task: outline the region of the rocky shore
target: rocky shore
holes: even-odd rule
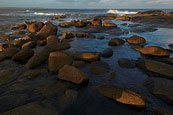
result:
[[[118,36],[132,32],[136,33],[151,32],[157,31],[158,27],[164,27],[173,28],[173,12],[166,13],[162,11],[147,11],[145,12],[140,12],[134,15],[126,15],[119,17],[115,15],[96,16],[83,20],[73,20],[70,22],[64,22],[64,19],[68,16],[62,15],[49,18],[46,23],[40,22],[27,22],[10,28],[15,32],[10,35],[6,35],[0,36],[0,39],[8,42],[0,45],[0,114],[7,115],[56,115],[60,114],[64,115],[75,114],[104,114],[113,115],[118,114],[167,115],[173,114],[172,108],[173,100],[173,58],[171,57],[172,51],[172,44],[169,45],[170,49],[166,49],[159,46],[146,46],[147,42],[148,42],[144,37],[136,35],[126,38],[114,38],[108,39],[105,34]],[[118,48],[122,49],[124,45],[128,45],[131,51],[141,55],[139,58],[135,60],[126,58],[118,58],[123,52],[118,54]],[[117,21],[119,20],[135,22],[139,24],[133,24],[127,26],[131,29],[127,30],[121,28],[116,24],[111,21]],[[96,44],[103,45],[103,50],[98,52]],[[88,42],[84,39],[91,40],[90,44],[85,44],[85,46],[81,43]],[[92,51],[81,50],[87,47],[91,47]],[[57,21],[62,22],[58,26],[53,23],[53,21]],[[141,23],[146,24],[150,24],[149,26],[141,25]],[[108,46],[110,48],[104,48],[104,45]],[[107,39],[106,43],[101,41]],[[96,33],[106,33],[99,35]],[[79,51],[74,51],[75,47]],[[74,42],[80,39],[80,42]],[[130,55],[131,52],[126,52]]]

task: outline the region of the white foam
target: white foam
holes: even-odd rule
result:
[[[56,13],[45,13],[39,12],[35,12],[31,14],[38,15],[47,15],[45,16],[54,15],[59,15]]]
[[[30,12],[30,10],[25,10],[26,12]]]
[[[107,13],[118,14],[119,15],[132,14],[136,14],[138,12],[133,12],[125,11],[113,10],[108,10]]]

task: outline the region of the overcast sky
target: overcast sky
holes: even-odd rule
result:
[[[51,8],[67,8],[72,9],[70,8],[83,9],[92,9],[90,8],[99,9],[115,9],[136,8],[140,8],[138,9],[145,8],[170,8],[168,9],[172,8],[173,10],[173,0],[0,0],[0,7],[34,7]]]

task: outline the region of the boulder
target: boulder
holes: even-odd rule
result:
[[[51,35],[47,37],[47,45],[55,43],[58,43],[60,41],[58,37],[58,36],[55,35]]]
[[[81,53],[77,53],[73,55],[74,59],[84,61],[90,61],[88,62],[96,61],[100,60],[100,56],[101,54],[97,52],[85,52]]]
[[[101,19],[95,18],[94,18],[91,23],[93,24],[91,25],[97,26],[101,26],[102,24],[102,23]]]
[[[92,74],[98,75],[102,75],[108,73],[110,71],[110,67],[109,64],[105,63],[107,62],[99,61],[95,61],[97,62],[92,62],[90,65],[89,69]]]
[[[31,69],[35,68],[40,65],[46,60],[48,59],[49,55],[52,50],[46,46],[44,47],[42,47],[39,52],[38,52],[33,56],[29,59],[25,66],[26,66],[27,69]]]
[[[135,68],[136,66],[136,64],[131,60],[124,58],[120,58],[118,61],[119,66],[123,68]]]
[[[86,33],[84,32],[77,32],[76,37],[86,37]]]
[[[109,48],[108,48],[104,50],[103,51],[101,54],[101,56],[106,58],[107,57],[112,57],[113,53],[113,50]]]
[[[0,59],[4,59],[13,57],[15,54],[19,52],[19,49],[14,47],[10,47],[12,48],[9,48],[0,53]]]
[[[140,108],[145,108],[147,103],[146,100],[147,100],[145,96],[141,94],[135,92],[129,89],[118,87],[120,86],[106,85],[101,85],[103,86],[99,86],[98,90],[100,94],[101,94],[106,97],[114,100],[120,103],[124,104],[129,105]]]
[[[28,35],[24,37],[24,40],[31,41],[36,41],[40,38],[38,38],[36,33],[29,33]]]
[[[164,63],[152,60],[144,59],[142,59],[138,61],[137,64],[138,66],[146,71],[152,72],[158,74],[162,76],[160,77],[165,77],[171,79],[173,79],[173,65],[171,65]]]
[[[68,28],[74,25],[72,22],[66,22],[58,25],[63,28]]]
[[[154,77],[148,77],[144,82],[144,84],[152,94],[166,102],[166,103],[173,104],[173,88],[172,90],[173,85],[173,81],[171,80],[166,79],[162,78]]]
[[[35,32],[39,32],[44,25],[45,24],[41,22],[37,22],[27,23],[26,21],[27,28],[31,33]]]
[[[40,46],[45,46],[47,44],[47,40],[39,40],[38,42],[37,40],[37,45]]]
[[[25,62],[26,61],[31,57],[33,56],[34,52],[34,51],[27,47],[25,48],[24,48],[14,55],[12,58],[13,61]]]
[[[13,45],[8,43],[0,45],[0,52],[5,50],[11,47],[13,47]]]
[[[87,34],[87,37],[90,38],[95,38],[97,37],[93,34]]]
[[[104,39],[104,36],[98,36],[97,39]]]
[[[56,28],[58,27],[54,25],[50,22],[46,22],[44,26],[42,28],[38,33],[37,36],[41,39],[46,39],[48,36],[53,35],[57,35],[58,28]]]
[[[48,47],[53,51],[63,50],[71,48],[70,44],[67,42],[58,42],[60,43],[56,43],[48,44],[47,47]]]
[[[64,39],[68,39],[76,37],[75,36],[73,33],[69,32],[65,33],[64,32],[62,36],[63,38]]]
[[[73,61],[72,66],[79,67],[83,67],[87,64],[83,61]]]
[[[35,41],[30,41],[22,45],[22,48],[27,48],[25,47],[31,48],[35,48],[37,44],[37,42]]]
[[[108,45],[112,46],[116,46],[124,44],[126,42],[123,40],[118,38],[114,38],[110,40],[109,39]]]
[[[83,73],[78,69],[73,66],[65,65],[59,70],[59,74],[57,76],[59,79],[72,82],[76,84],[81,84],[88,81],[89,80],[87,75],[86,75]]]
[[[54,52],[50,53],[48,61],[49,70],[52,72],[58,72],[64,65],[68,65],[72,64],[73,61],[72,56],[71,58],[68,54],[61,52]]]
[[[28,42],[30,40],[19,39],[17,40],[13,43],[15,45],[13,46],[20,47],[24,44]]]
[[[166,58],[170,56],[170,52],[163,48],[158,46],[152,46],[150,47],[140,48],[138,49],[140,53],[150,57],[159,58]]]
[[[117,27],[117,25],[113,23],[103,23],[103,26],[110,27]]]
[[[126,40],[129,44],[133,44],[137,45],[140,44],[144,44],[146,41],[144,38],[139,36],[134,35],[131,37],[126,39]]]

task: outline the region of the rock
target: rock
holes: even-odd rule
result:
[[[9,48],[0,53],[0,59],[4,59],[13,57],[15,54],[19,52],[19,49],[14,47],[10,47],[12,48]]]
[[[44,23],[40,22],[34,22],[30,23],[25,23],[27,24],[27,28],[31,33],[38,32],[39,32],[44,25]]]
[[[118,38],[114,38],[110,40],[109,40],[108,44],[111,46],[116,46],[124,44],[126,42],[123,40]]]
[[[114,100],[123,104],[129,105],[140,108],[145,108],[146,106],[146,97],[143,95],[135,92],[129,89],[122,88],[117,86],[109,85],[101,85],[103,86],[99,86],[98,90],[100,94],[102,94],[104,96]]]
[[[78,53],[74,54],[73,58],[74,56],[74,59],[84,61],[90,61],[88,62],[96,61],[100,60],[100,56],[101,54],[97,52],[85,52],[81,53]]]
[[[20,39],[18,40],[16,40],[13,44],[15,45],[13,46],[20,47],[24,44],[28,42],[28,40]]]
[[[93,24],[91,25],[97,26],[101,26],[102,24],[102,23],[101,19],[95,18],[94,18],[91,23]]]
[[[25,62],[26,61],[31,57],[33,56],[34,52],[34,51],[27,47],[25,48],[24,48],[14,55],[12,58],[13,61]]]
[[[15,75],[14,77],[16,70],[12,68],[10,69],[1,69],[0,72],[0,85],[2,85],[12,81],[16,79]]]
[[[134,35],[131,37],[126,39],[126,40],[129,44],[133,44],[137,45],[140,44],[144,44],[146,41],[144,38],[139,36]]]
[[[77,32],[76,37],[86,37],[86,33],[84,32]]]
[[[148,77],[144,82],[144,84],[152,94],[158,97],[164,101],[170,104],[173,104],[173,88],[172,90],[173,85],[173,81],[171,80],[166,79],[162,78],[152,77]]]
[[[53,52],[51,53],[50,53],[48,61],[49,70],[52,72],[58,72],[60,69],[61,68],[65,65],[69,65],[72,64],[73,58],[72,60],[72,56],[71,58],[68,54],[61,52]]]
[[[41,75],[42,74],[44,74],[48,71],[44,69],[35,69],[33,70],[29,70],[25,72],[22,76],[23,78],[32,79],[33,79]]]
[[[9,29],[14,30],[18,30],[20,28],[16,27],[12,27]]]
[[[97,75],[102,75],[108,73],[110,70],[109,64],[105,63],[107,62],[99,61],[95,61],[97,62],[93,62],[91,63],[89,68],[91,73]]]
[[[0,39],[8,39],[10,37],[6,35],[2,35],[1,37],[0,35]]]
[[[169,113],[164,110],[163,110],[159,108],[154,107],[153,110],[155,114],[156,115],[169,115],[173,114],[173,111],[171,114],[169,111]]]
[[[159,61],[169,64],[173,65],[173,58],[162,58],[157,61]]]
[[[124,15],[120,17],[116,17],[116,20],[129,21],[133,20],[132,19],[132,17],[130,16]]]
[[[104,36],[98,36],[97,39],[104,39]]]
[[[46,39],[48,36],[53,35],[57,35],[58,28],[56,28],[58,27],[54,25],[50,22],[46,22],[42,29],[38,32],[37,36],[41,39]]]
[[[61,43],[56,43],[48,44],[47,46],[53,51],[63,50],[71,48],[70,44],[67,42],[59,42]]]
[[[58,43],[60,41],[58,37],[58,36],[55,35],[51,35],[47,37],[47,45],[55,43]]]
[[[67,28],[73,26],[73,23],[69,22],[64,22],[66,23],[59,24],[60,27]]]
[[[5,50],[11,47],[13,47],[13,45],[8,43],[6,44],[4,44],[0,45],[0,52]]]
[[[37,102],[32,102],[24,105],[20,106],[19,106],[11,110],[4,113],[2,114],[7,115],[57,115],[57,112],[53,110],[43,107]]]
[[[132,61],[128,59],[124,58],[120,58],[118,61],[119,66],[123,68],[135,68],[136,66],[136,64]]]
[[[150,47],[141,48],[140,47],[139,52],[147,56],[156,58],[160,57],[158,58],[166,58],[170,56],[170,52],[161,47],[157,46],[152,46]]]
[[[52,50],[46,46],[42,48],[41,48],[39,52],[38,52],[33,56],[29,59],[25,66],[27,67],[25,68],[31,69],[35,68],[40,65],[46,60],[48,59],[49,55]]]
[[[173,49],[173,44],[169,44],[169,46],[168,44],[169,48]]]
[[[87,34],[87,37],[90,38],[96,38],[96,36],[92,34]]]
[[[63,38],[64,39],[68,39],[76,37],[75,36],[73,33],[69,32],[65,33],[64,32],[62,36]]]
[[[75,23],[75,27],[82,28],[82,27],[86,27],[87,24],[81,21],[79,21]]]
[[[56,20],[56,22],[64,22],[66,20]]]
[[[83,61],[73,61],[72,66],[79,67],[83,67],[87,64]]]
[[[103,51],[101,54],[102,57],[112,57],[113,53],[113,50],[109,48],[108,48],[104,50]]]
[[[110,27],[117,27],[117,25],[113,23],[103,23],[103,26]]]
[[[25,31],[17,31],[19,32],[14,32],[13,35],[22,35],[26,33]]]
[[[27,48],[25,47],[31,48],[35,48],[37,44],[37,42],[35,41],[30,41],[22,45],[22,48]]]
[[[59,79],[72,82],[76,84],[81,84],[88,81],[88,76],[81,72],[79,71],[81,70],[79,70],[73,66],[65,65],[59,70],[59,74],[57,76]]]
[[[15,26],[17,27],[15,28],[22,29],[26,29],[27,25],[26,27],[26,24],[20,24]]]
[[[139,12],[135,15],[144,15],[142,16],[146,15],[144,16],[149,15],[164,15],[165,12],[164,12],[160,10],[153,10],[149,11]]]
[[[24,40],[31,41],[36,41],[40,38],[38,38],[36,33],[29,33],[28,35],[24,37]]]
[[[160,62],[152,60],[144,59],[142,59],[138,61],[137,64],[138,66],[146,71],[147,71],[159,74],[160,75],[163,77],[165,76],[166,78],[173,79],[173,65],[171,65]]]
[[[46,40],[39,40],[38,42],[37,40],[37,45],[40,46],[44,46],[48,43],[47,42]]]

